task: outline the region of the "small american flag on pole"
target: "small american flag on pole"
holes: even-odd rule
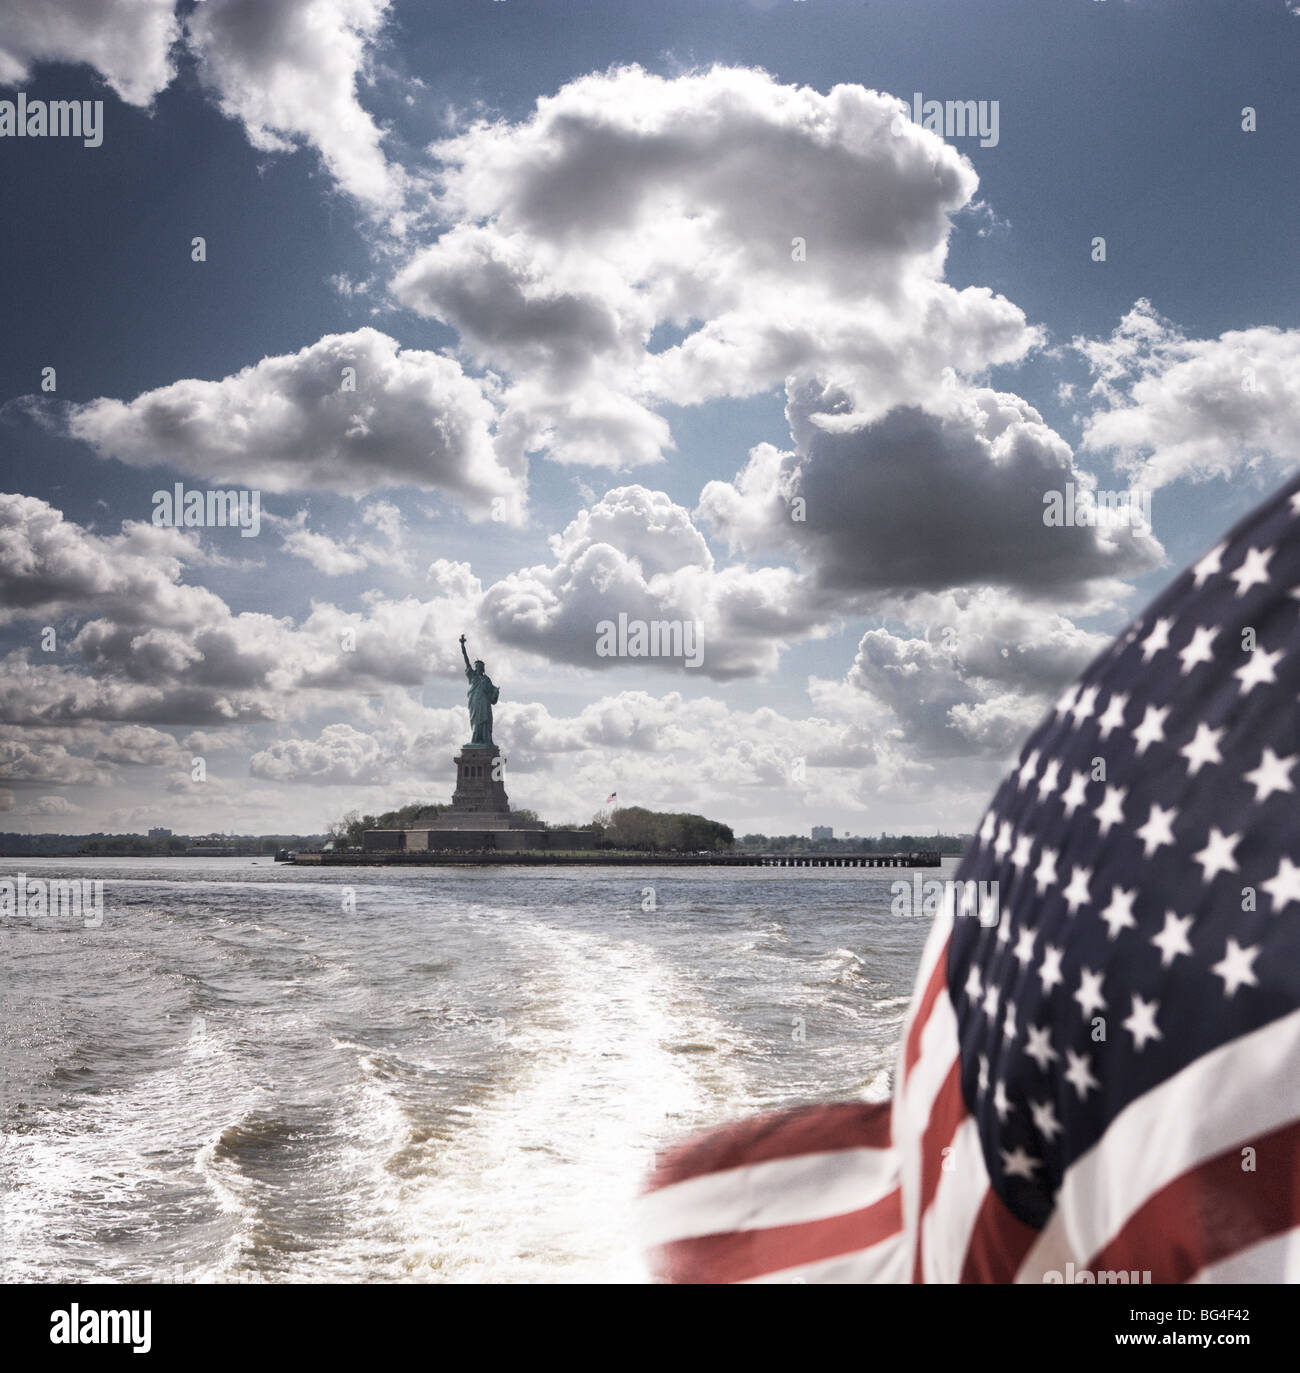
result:
[[[617,799],[617,793],[615,792],[607,796],[605,804],[609,804],[615,802]]]
[[[662,1280],[685,1282],[1300,1282],[1300,483],[1292,482],[1180,577],[1062,696],[994,797],[929,936],[903,1034],[892,1102],[821,1104],[764,1116],[705,1134],[661,1159],[641,1204],[652,1268]],[[973,894],[982,882],[998,882],[999,911],[981,921]]]

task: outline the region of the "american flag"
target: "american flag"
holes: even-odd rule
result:
[[[615,802],[617,799],[617,793],[615,792],[607,796],[605,804],[609,804]]]
[[[930,932],[896,1065],[893,1102],[823,1104],[767,1115],[708,1133],[662,1157],[640,1205],[653,1272],[667,1282],[1300,1282],[1300,482],[1294,482],[1247,518],[1173,584],[1060,698],[996,793]],[[998,882],[998,910],[981,921],[969,883]]]

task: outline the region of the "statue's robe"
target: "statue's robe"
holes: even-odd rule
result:
[[[499,700],[499,691],[485,673],[475,673],[472,668],[467,668],[466,673],[468,684],[468,704],[472,729],[471,745],[492,745],[492,707]]]

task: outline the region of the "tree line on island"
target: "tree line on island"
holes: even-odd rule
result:
[[[729,826],[696,814],[652,811],[642,807],[625,807],[606,812],[586,823],[547,824],[530,808],[513,808],[511,815],[540,830],[573,830],[594,833],[598,848],[644,851],[727,851],[735,845],[734,832]],[[451,809],[451,804],[418,802],[378,815],[360,815],[354,810],[328,827],[329,836],[336,846],[360,847],[366,829],[417,829]]]
[[[602,813],[589,822],[548,825],[531,809],[517,808],[511,813],[539,829],[579,830],[594,833],[598,848],[660,852],[763,852],[845,854],[880,854],[934,851],[943,854],[959,854],[965,849],[968,837],[942,834],[861,836],[814,840],[806,835],[769,836],[752,832],[737,840],[730,826],[693,813],[655,811],[633,805]],[[379,815],[360,815],[354,810],[329,826],[329,837],[337,847],[361,847],[364,830],[417,829],[452,808],[450,804],[417,802]]]

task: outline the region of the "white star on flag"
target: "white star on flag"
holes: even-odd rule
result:
[[[1212,967],[1212,971],[1224,980],[1225,986],[1225,996],[1232,997],[1242,985],[1257,985],[1257,979],[1251,967],[1259,949],[1251,948],[1242,948],[1235,939],[1230,937],[1227,941],[1226,953],[1223,959]]]
[[[1150,942],[1161,950],[1161,965],[1167,967],[1179,955],[1192,955],[1192,948],[1187,938],[1187,933],[1193,923],[1193,916],[1180,917],[1170,910],[1165,913],[1164,925],[1160,933],[1152,938]]]
[[[1040,755],[1036,750],[1027,757],[1019,772],[1020,784],[1022,788],[1029,785],[1033,780],[1035,776]]]
[[[1089,1018],[1097,1011],[1106,1010],[1107,1004],[1100,990],[1103,979],[1103,973],[1083,968],[1080,973],[1080,984],[1074,995],[1074,999],[1079,1003],[1085,1018]]]
[[[1181,672],[1185,674],[1191,671],[1197,664],[1212,662],[1214,657],[1209,648],[1218,634],[1217,628],[1206,626],[1198,626],[1193,631],[1193,637],[1183,649],[1179,651],[1178,656],[1182,664]]]
[[[1144,663],[1149,662],[1155,654],[1169,645],[1169,630],[1172,624],[1172,619],[1165,618],[1155,622],[1150,632],[1142,642],[1142,655]]]
[[[1269,653],[1257,647],[1248,657],[1245,665],[1234,674],[1242,683],[1242,691],[1247,694],[1258,685],[1276,683],[1275,667],[1283,655],[1282,649]]]
[[[1269,578],[1267,569],[1274,551],[1251,548],[1247,552],[1242,564],[1230,575],[1230,579],[1237,583],[1237,597],[1243,596],[1253,585],[1267,585]]]
[[[1115,693],[1110,698],[1105,712],[1098,721],[1101,741],[1106,741],[1112,731],[1125,725],[1125,712],[1130,697],[1123,693]]]
[[[1091,686],[1081,692],[1070,713],[1077,725],[1084,723],[1093,713],[1098,693],[1098,688]]]
[[[1133,737],[1137,744],[1136,752],[1139,757],[1143,755],[1151,743],[1163,741],[1164,737],[1163,722],[1169,713],[1170,707],[1160,708],[1147,705],[1142,723],[1133,731]]]
[[[1194,586],[1199,589],[1205,580],[1221,571],[1221,556],[1228,546],[1226,542],[1218,545],[1208,553],[1194,566]]]
[[[1107,835],[1112,826],[1124,820],[1122,804],[1127,793],[1126,789],[1107,785],[1102,802],[1094,813],[1099,825],[1102,838]]]
[[[1193,856],[1193,860],[1203,867],[1205,883],[1211,882],[1220,872],[1237,872],[1237,864],[1234,858],[1234,851],[1241,835],[1225,835],[1217,828],[1211,827],[1206,846]]]
[[[1055,1061],[1060,1057],[1051,1046],[1049,1031],[1045,1028],[1030,1026],[1027,1031],[1029,1041],[1024,1051],[1027,1056],[1034,1059],[1042,1071],[1046,1071],[1051,1062]]]
[[[1002,1151],[1004,1169],[1009,1176],[1019,1176],[1028,1179],[1032,1179],[1034,1170],[1042,1165],[1021,1148],[1017,1147],[1014,1151]]]
[[[1174,841],[1172,829],[1172,821],[1178,812],[1172,807],[1166,809],[1152,801],[1147,821],[1135,832],[1143,841],[1143,849],[1144,857],[1150,858],[1160,847],[1171,845]]]
[[[1063,1128],[1056,1117],[1054,1108],[1049,1101],[1039,1103],[1031,1103],[1031,1112],[1035,1127],[1049,1143],[1053,1140],[1056,1134],[1063,1133]]]
[[[1126,891],[1115,885],[1112,889],[1112,896],[1108,906],[1099,914],[1102,921],[1106,923],[1109,933],[1107,937],[1113,941],[1123,929],[1137,927],[1133,914],[1133,905],[1137,895],[1137,889]]]
[[[1278,870],[1272,879],[1263,883],[1263,888],[1271,898],[1273,912],[1277,913],[1293,902],[1300,902],[1300,868],[1288,857],[1284,855],[1280,858]]]
[[[1059,760],[1052,759],[1044,770],[1037,784],[1037,789],[1040,799],[1044,799],[1055,791],[1058,785],[1059,770],[1060,766]]]
[[[1062,894],[1072,916],[1076,914],[1078,907],[1090,901],[1089,884],[1093,870],[1080,865],[1073,869],[1069,884],[1064,890]]]
[[[1086,1099],[1088,1091],[1099,1089],[1100,1084],[1091,1071],[1088,1054],[1077,1054],[1067,1049],[1066,1053],[1067,1069],[1064,1075],[1065,1080],[1074,1086],[1081,1100]]]
[[[1058,880],[1056,869],[1057,853],[1053,850],[1045,848],[1041,851],[1039,863],[1033,875],[1036,890],[1040,896],[1049,888],[1055,885]]]
[[[1202,721],[1198,723],[1195,737],[1178,752],[1189,760],[1188,774],[1194,777],[1202,766],[1211,763],[1219,763],[1223,761],[1218,745],[1218,741],[1226,731],[1224,728],[1212,729]]]
[[[1135,993],[1132,997],[1132,1007],[1130,1015],[1122,1022],[1122,1026],[1133,1036],[1135,1049],[1140,1051],[1148,1041],[1164,1038],[1156,1023],[1156,1017],[1159,1007],[1155,1001],[1146,1002]]]
[[[1083,773],[1077,772],[1072,774],[1068,787],[1061,797],[1066,818],[1072,817],[1074,812],[1086,799],[1087,779]]]
[[[1297,754],[1282,759],[1270,747],[1264,747],[1259,766],[1243,776],[1256,790],[1256,803],[1265,801],[1273,792],[1294,792],[1294,787],[1290,779],[1290,773],[1297,760]]]

